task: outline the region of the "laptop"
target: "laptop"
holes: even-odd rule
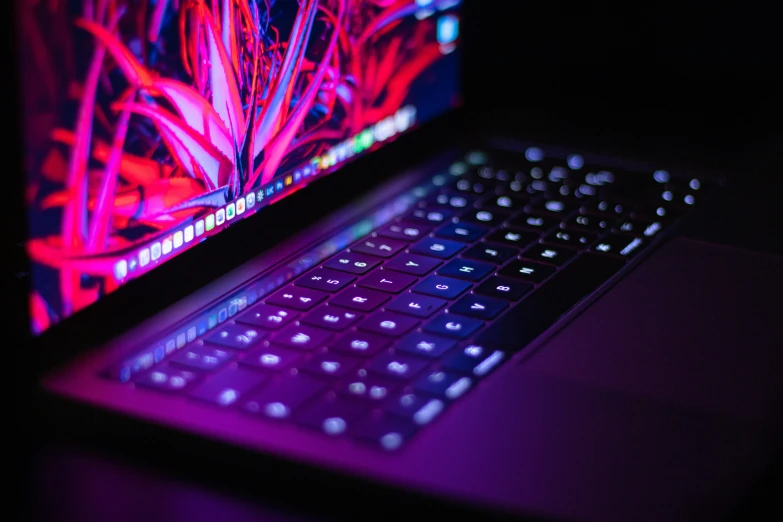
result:
[[[778,324],[783,283],[779,236],[747,249],[736,236],[715,234],[716,215],[746,217],[757,204],[730,173],[592,151],[576,143],[541,142],[465,122],[460,80],[463,28],[470,24],[460,0],[129,2],[19,2],[22,95],[30,330],[38,356],[47,363],[39,384],[67,429],[133,426],[116,434],[166,433],[166,448],[230,448],[245,459],[266,459],[345,480],[497,514],[576,520],[694,520],[730,513],[779,448],[782,362]],[[747,227],[771,227],[772,214],[762,214]]]

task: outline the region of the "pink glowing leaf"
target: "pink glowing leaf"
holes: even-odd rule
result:
[[[122,157],[120,165],[120,175],[128,182],[134,185],[144,185],[160,178],[170,177],[173,167],[159,162],[136,156],[125,152]],[[109,144],[98,139],[93,139],[92,159],[103,164],[107,163],[112,150]],[[74,133],[63,129],[55,129],[52,133],[51,140],[73,147],[76,141]]]
[[[229,60],[232,64],[235,73],[241,81],[239,65],[239,53],[237,45],[237,41],[235,13],[235,0],[224,0],[221,14],[222,30],[222,39],[225,50],[226,49]]]
[[[144,199],[142,200],[139,191],[134,189],[122,191],[117,194],[114,202],[115,216],[135,219],[142,221],[154,220],[161,216],[177,211],[188,209],[198,210],[195,207],[209,206],[207,201],[187,206],[183,206],[188,202],[198,198],[203,195],[204,191],[202,184],[197,180],[185,177],[160,180],[144,187]]]
[[[245,120],[233,65],[220,38],[213,18],[206,13],[204,26],[210,58],[210,71],[212,94],[212,103],[214,108],[220,116],[227,128],[231,129],[233,141],[243,141],[242,131],[245,125]]]
[[[149,42],[155,43],[158,39],[164,15],[169,3],[169,0],[158,0],[153,11],[148,30],[147,38]]]
[[[219,115],[215,110],[200,94],[190,87],[174,80],[166,79],[158,79],[152,82],[152,86],[166,97],[189,126],[195,131],[203,136],[217,148],[228,159],[233,159],[233,141],[228,129]]]
[[[229,159],[220,152],[217,147],[208,141],[184,122],[167,111],[137,103],[128,105],[131,111],[150,118],[155,124],[169,148],[183,169],[193,177],[204,181],[208,189],[214,189],[227,183],[233,167]]]
[[[111,226],[115,194],[125,139],[128,129],[131,114],[129,110],[124,110],[121,114],[116,127],[111,150],[102,177],[100,191],[95,208],[92,213],[89,235],[86,248],[89,253],[103,250],[106,246]]]
[[[339,31],[334,30],[321,62],[307,89],[299,101],[292,115],[270,145],[270,150],[264,163],[261,167],[261,175],[262,183],[266,183],[271,180],[290,146],[305,117],[310,110],[320,88],[336,47]],[[338,20],[342,20],[345,7],[345,0],[341,0],[339,9]]]
[[[129,81],[139,86],[147,86],[152,82],[152,77],[145,67],[141,65],[128,48],[116,37],[107,29],[93,22],[81,19],[76,21],[76,25],[83,28],[91,33],[104,45],[105,45]]]
[[[388,25],[400,19],[415,13],[419,8],[415,0],[402,0],[397,2],[392,6],[381,12],[378,16],[374,18],[371,24],[365,28],[361,35],[356,41],[355,45],[362,46],[366,44],[367,40],[380,31]]]
[[[36,333],[40,333],[49,328],[49,327],[53,322],[57,322],[57,317],[53,310],[37,292],[33,292],[30,294],[29,303],[30,317],[33,331]]]
[[[299,66],[309,39],[309,29],[316,14],[317,0],[308,0],[300,5],[294,24],[282,64],[265,102],[264,109],[255,131],[254,146],[254,156],[258,155],[266,146],[278,130],[281,124],[281,117],[288,91],[295,85],[296,80],[295,73]]]
[[[79,106],[75,131],[76,140],[71,151],[66,183],[69,196],[64,208],[61,231],[63,243],[69,248],[80,248],[86,238],[86,217],[87,181],[86,172],[92,135],[95,101],[102,65],[109,43],[101,43],[95,48],[88,70]],[[75,308],[75,303],[82,300],[79,274],[69,270],[62,270],[60,284],[63,311],[68,316]],[[89,22],[84,22],[94,26],[110,36],[110,31]],[[111,26],[116,25],[119,17],[115,16]]]

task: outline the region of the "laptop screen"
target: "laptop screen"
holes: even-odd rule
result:
[[[213,235],[342,166],[350,160],[375,149],[459,103],[458,58],[460,0],[62,0],[19,3],[26,171],[26,202],[29,220],[28,254],[31,263],[30,328],[37,334]]]

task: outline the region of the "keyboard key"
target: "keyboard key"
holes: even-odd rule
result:
[[[559,186],[559,184],[545,181],[542,179],[534,177],[534,173],[537,169],[539,174],[543,174],[542,170],[535,167],[531,170],[531,177],[535,178],[524,187],[527,193],[535,196],[545,194],[552,194]]]
[[[411,252],[438,258],[445,259],[452,257],[464,248],[465,244],[446,239],[434,238],[427,238],[412,246],[410,250]]]
[[[447,301],[437,298],[418,294],[408,293],[406,292],[391,302],[385,309],[419,317],[429,317],[448,303]]]
[[[387,415],[368,415],[356,423],[353,430],[353,436],[359,440],[377,446],[386,451],[393,451],[398,449],[416,433],[416,426],[409,420],[393,415],[385,414]]]
[[[449,223],[435,232],[437,237],[467,242],[473,242],[484,236],[489,230],[488,228],[470,223],[462,222],[458,223]]]
[[[470,294],[463,297],[455,304],[449,307],[449,312],[456,314],[469,316],[481,319],[491,319],[495,317],[503,311],[508,306],[507,302],[483,296]]]
[[[266,335],[263,331],[251,326],[239,324],[232,324],[229,322],[218,326],[203,339],[207,343],[215,344],[236,349],[245,349],[259,341]]]
[[[339,352],[321,353],[302,366],[300,370],[324,377],[339,377],[347,374],[353,369],[357,367],[361,360]]]
[[[362,316],[355,312],[326,304],[320,306],[305,316],[301,321],[302,323],[317,327],[335,331],[343,331],[359,320]]]
[[[477,344],[508,350],[520,350],[558,320],[576,304],[599,287],[626,264],[624,260],[589,253],[585,253],[553,276],[549,281],[525,300],[489,326],[478,336]]]
[[[418,319],[408,316],[386,311],[379,311],[369,316],[359,323],[358,328],[364,330],[394,337],[398,337],[406,333],[412,329],[418,324]]]
[[[197,380],[200,374],[196,372],[168,365],[157,367],[142,375],[134,382],[138,385],[155,390],[174,393],[189,389]]]
[[[641,231],[641,236],[648,238],[652,238],[658,235],[663,229],[665,225],[663,220],[657,220],[655,221],[649,221],[649,225]],[[648,221],[636,220],[628,220],[633,221],[639,224],[644,223],[648,223]],[[622,224],[618,229],[622,232]]]
[[[271,383],[259,392],[250,396],[244,407],[247,412],[258,413],[270,418],[279,419],[289,418],[293,411],[322,392],[328,387],[326,381],[304,374],[300,373]]]
[[[195,345],[177,352],[171,359],[171,363],[177,365],[193,369],[209,371],[214,370],[222,366],[234,357],[235,353],[225,349],[217,348],[214,346],[193,344]]]
[[[619,233],[632,234],[638,236],[643,236],[651,237],[660,231],[662,227],[660,222],[656,226],[652,226],[655,221],[635,218],[627,218],[629,219],[624,219],[615,225],[614,230]]]
[[[336,392],[362,399],[368,399],[372,401],[380,401],[386,399],[400,386],[400,382],[392,379],[386,378],[377,374],[362,369],[355,372],[351,377],[344,379],[344,384]]]
[[[379,269],[367,275],[358,282],[358,286],[366,287],[391,293],[398,293],[417,281],[417,277],[389,270]]]
[[[485,180],[478,181],[465,178],[458,179],[454,187],[458,192],[462,192],[468,194],[482,196],[493,190],[495,185],[492,182]]]
[[[487,375],[507,359],[507,355],[503,351],[495,350],[490,350],[482,346],[473,344],[466,347],[460,351],[444,359],[442,367],[447,369],[465,374],[469,374],[479,378]]]
[[[487,209],[491,209],[495,208],[510,212],[523,209],[530,201],[529,197],[519,194],[508,193],[494,197],[486,201],[484,205]]]
[[[562,199],[546,199],[544,200],[539,200],[530,204],[527,208],[532,214],[536,214],[544,216],[551,216],[557,219],[577,209],[577,205],[570,201]]]
[[[537,233],[515,230],[510,230],[503,229],[494,232],[487,237],[485,241],[516,247],[523,247],[538,240],[541,236]]]
[[[330,347],[335,350],[362,356],[370,356],[385,348],[391,344],[392,340],[389,336],[383,336],[363,331],[357,331],[355,332],[348,332],[330,343]]]
[[[355,280],[355,276],[325,268],[319,268],[309,272],[295,281],[296,285],[323,291],[328,292],[334,292],[343,288]]]
[[[419,223],[414,223],[399,222],[390,224],[378,231],[378,236],[407,241],[413,241],[425,236],[431,230],[430,226]]]
[[[265,300],[266,304],[281,306],[301,311],[308,310],[312,308],[327,298],[328,294],[315,290],[289,285]]]
[[[413,288],[414,292],[430,295],[446,299],[451,299],[455,298],[471,287],[472,283],[442,276],[435,275],[430,276]]]
[[[614,255],[629,259],[642,250],[645,243],[642,239],[629,236],[625,236],[617,234],[609,234],[597,242],[591,250],[601,253]]]
[[[560,218],[556,217],[548,217],[528,214],[524,214],[509,221],[508,226],[512,228],[517,228],[541,231],[547,231],[557,226],[560,222]]]
[[[270,342],[303,350],[313,350],[325,346],[325,342],[332,336],[331,332],[305,325],[290,325],[274,335],[270,338]]]
[[[537,244],[530,247],[522,253],[522,257],[532,260],[539,261],[559,266],[561,266],[578,254],[577,251],[567,247],[555,246]]]
[[[468,391],[472,387],[473,382],[470,378],[460,374],[441,370],[437,370],[421,376],[414,384],[414,389],[446,399],[450,400],[454,400],[458,398]]]
[[[569,247],[574,248],[585,248],[594,243],[598,236],[594,234],[587,232],[563,230],[553,230],[544,238],[544,242],[549,244]]]
[[[196,387],[189,393],[190,397],[222,406],[228,406],[236,402],[245,394],[258,387],[269,378],[263,373],[240,367],[226,367],[204,382]]]
[[[471,281],[478,281],[491,272],[496,268],[494,265],[465,259],[457,259],[450,262],[438,270],[438,274],[444,276],[448,276]]]
[[[336,436],[345,434],[350,424],[368,411],[369,407],[366,402],[347,396],[339,395],[335,397],[326,397],[317,402],[305,407],[294,417],[297,423],[320,431],[328,435]]]
[[[511,213],[498,210],[486,208],[475,210],[473,210],[460,217],[460,222],[475,223],[491,227],[500,225],[510,217]]]
[[[600,234],[608,230],[616,222],[615,218],[608,219],[603,217],[597,216],[579,214],[570,218],[564,222],[565,228],[576,231],[582,231]]]
[[[240,361],[240,364],[261,368],[272,371],[279,371],[288,367],[303,357],[301,352],[272,345],[273,346],[264,346],[257,349],[250,353]]]
[[[395,350],[417,355],[428,358],[438,358],[446,352],[456,346],[456,341],[427,333],[421,333],[415,332],[406,336],[395,346]]]
[[[276,330],[289,323],[295,319],[298,315],[297,313],[275,306],[262,303],[258,303],[251,307],[241,315],[236,318],[236,322],[257,326],[270,330]]]
[[[489,279],[475,289],[475,293],[493,298],[504,299],[508,301],[514,301],[518,300],[533,289],[533,285],[521,281],[502,277],[494,276]]]
[[[472,318],[462,317],[444,313],[436,317],[424,326],[423,330],[428,333],[461,339],[467,339],[474,333],[483,326],[483,322]]]
[[[374,310],[391,298],[388,294],[364,288],[354,287],[346,290],[332,299],[330,304],[364,312],[368,312]]]
[[[654,205],[650,206],[642,205],[637,205],[631,215],[636,218],[648,220],[654,220],[659,221],[665,224],[669,224],[681,214],[670,205]],[[614,220],[610,220],[611,225],[615,223]]]
[[[429,273],[435,268],[441,264],[439,260],[414,254],[404,253],[397,256],[385,264],[384,269],[393,270],[418,276],[424,275]]]
[[[355,244],[350,248],[351,252],[357,252],[367,254],[384,258],[388,258],[406,247],[406,243],[396,240],[377,237],[371,237]]]
[[[480,196],[466,193],[453,194],[449,193],[439,193],[428,197],[424,202],[426,206],[425,208],[438,207],[447,207],[458,211],[470,208],[480,199]]]
[[[556,269],[550,266],[544,265],[526,260],[515,260],[501,270],[499,274],[505,277],[509,277],[532,283],[539,283],[554,273]]]
[[[410,419],[417,425],[421,426],[429,423],[442,412],[445,406],[442,400],[424,392],[416,391],[416,392],[397,394],[384,404],[384,409],[389,413],[405,418]]]
[[[596,200],[592,200],[584,201],[580,208],[581,213],[586,214],[592,214],[596,217],[603,217],[610,220],[614,220],[627,211],[626,205],[617,201],[612,201],[604,199],[600,199]]]
[[[473,246],[463,253],[463,257],[498,264],[502,264],[508,260],[518,255],[519,251],[517,248],[508,247],[495,245],[482,242]]]
[[[424,223],[432,225],[436,225],[447,221],[456,214],[451,210],[444,208],[420,208],[412,211],[403,217],[403,220]]]
[[[368,369],[381,375],[397,379],[408,380],[424,369],[428,364],[428,360],[401,353],[396,353],[382,352],[372,360]]]
[[[324,266],[331,269],[338,270],[355,274],[364,274],[379,264],[381,260],[375,257],[366,255],[356,252],[342,252],[325,263]]]

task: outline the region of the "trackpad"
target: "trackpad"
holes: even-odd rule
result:
[[[783,257],[769,255],[677,238],[663,247],[523,362],[526,369],[566,378],[758,421],[780,421],[783,414],[783,282]]]

